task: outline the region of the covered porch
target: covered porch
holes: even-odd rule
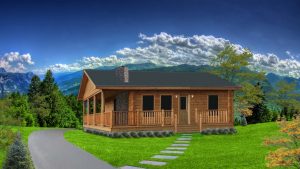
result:
[[[166,95],[171,96],[171,104],[168,109],[165,110],[163,106],[162,95],[159,98],[160,101],[154,100],[153,106],[157,110],[144,110],[143,106],[138,106],[143,103],[136,91],[106,91],[98,90],[90,97],[83,100],[83,126],[86,128],[90,128],[108,131],[129,131],[152,130],[171,130],[177,132],[181,132],[181,127],[192,127],[195,131],[200,131],[207,126],[219,126],[230,124],[230,117],[228,109],[200,109],[192,105],[194,105],[191,97],[187,97],[185,111],[181,110],[182,106],[178,106],[180,98],[172,93],[166,93]],[[150,96],[147,92],[145,95]],[[196,94],[194,97],[196,100]],[[162,109],[157,109],[159,107]]]

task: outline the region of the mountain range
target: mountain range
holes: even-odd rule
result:
[[[17,91],[21,93],[25,93],[28,91],[28,87],[31,79],[34,74],[30,72],[26,73],[15,73],[7,72],[2,68],[0,68],[0,97],[6,94]],[[198,66],[185,64],[176,66],[165,67],[156,65],[152,63],[145,63],[141,64],[131,64],[125,65],[131,70],[155,71],[180,72],[194,72],[209,71],[215,68],[208,65],[204,65]],[[64,73],[54,73],[54,77],[56,82],[60,89],[64,94],[73,94],[77,95],[77,94],[82,76],[83,71],[76,71],[78,72]],[[292,78],[293,77],[280,76],[272,73],[266,74],[267,81],[266,88],[276,87],[275,86],[278,81],[283,80],[290,82],[295,82],[297,85],[297,91],[300,92],[300,79]],[[115,66],[104,66],[96,69],[103,70],[111,70],[117,67]],[[41,79],[43,78],[41,75]]]
[[[134,64],[124,65],[127,66],[129,70],[133,70],[154,71],[177,72],[203,72],[212,70],[214,67],[207,65],[199,65],[201,66],[189,65],[185,64],[176,66],[164,67],[156,65],[152,63],[147,63],[143,64]],[[79,88],[80,82],[82,75],[82,71],[78,71],[78,72],[71,73],[58,76],[56,76],[56,81],[58,85],[65,95],[66,94],[77,94]],[[280,76],[273,73],[268,73],[266,76],[267,83],[265,84],[267,89],[269,89],[276,86],[276,83],[281,80],[284,80],[290,82],[295,82],[297,85],[297,91],[300,92],[300,79],[292,78],[293,77]],[[110,70],[116,68],[112,66],[108,67],[100,67],[96,69],[103,70]]]
[[[34,74],[32,72],[24,73],[19,73],[5,72],[7,71],[3,68],[0,68],[0,98],[12,92],[16,92],[25,93],[29,90],[28,89],[31,79],[32,78]]]

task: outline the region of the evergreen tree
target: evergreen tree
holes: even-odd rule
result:
[[[49,117],[49,113],[50,115],[51,109],[49,107],[49,103],[46,102],[46,97],[38,94],[36,95],[34,95],[32,101],[30,102],[31,104],[31,110],[34,115],[36,119],[36,124],[37,122],[38,126],[45,127],[47,127],[47,120]]]
[[[77,96],[73,95],[67,95],[69,96],[65,96],[65,98],[69,107],[70,107],[75,114],[78,119],[81,120],[82,120],[82,102],[81,102],[77,100]]]
[[[10,147],[8,151],[6,160],[3,166],[3,169],[32,169],[34,168],[31,161],[29,153],[27,148],[23,143],[21,137],[22,136],[18,133],[13,143]]]
[[[51,95],[50,97],[51,99],[50,103],[51,105],[51,111],[50,116],[48,120],[48,124],[54,127],[72,127],[76,128],[77,127],[79,123],[77,117],[76,119],[75,113],[71,110],[62,94],[59,90],[54,90]]]
[[[31,80],[31,82],[29,86],[28,94],[28,98],[29,102],[32,102],[34,97],[39,94],[40,94],[41,86],[41,82],[40,78],[36,75],[34,75]]]
[[[47,70],[45,77],[42,82],[41,85],[41,93],[44,95],[49,95],[53,92],[51,91],[58,90],[58,86],[56,84],[52,73],[51,70]]]

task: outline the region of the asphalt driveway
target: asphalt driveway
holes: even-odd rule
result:
[[[76,147],[68,142],[64,138],[64,133],[68,129],[52,129],[50,130],[45,130],[33,132],[30,136],[28,142],[30,151],[32,158],[34,164],[36,169],[115,169],[107,163],[96,158],[92,155]]]

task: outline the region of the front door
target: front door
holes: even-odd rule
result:
[[[179,124],[184,124],[182,125],[188,124],[188,101],[187,96],[180,96],[179,105]]]

